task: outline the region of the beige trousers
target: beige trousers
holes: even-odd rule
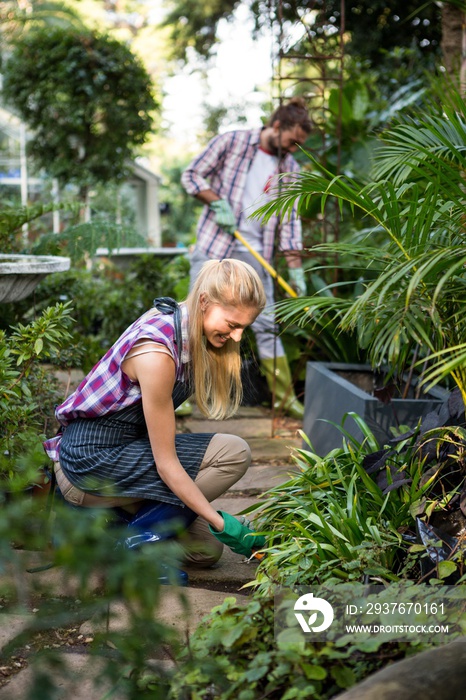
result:
[[[238,436],[218,433],[214,435],[208,446],[195,481],[196,484],[209,502],[218,498],[223,494],[242,477],[249,467],[251,460],[250,448],[246,442]],[[207,521],[199,517],[191,525],[181,540],[183,546],[185,563],[200,567],[210,566],[219,560],[224,546],[209,532]],[[76,506],[109,508],[118,506],[135,513],[139,508],[134,504],[140,504],[144,499],[125,497],[104,497],[85,492],[72,485],[63,472],[59,462],[55,462],[54,467],[57,482],[64,499]]]

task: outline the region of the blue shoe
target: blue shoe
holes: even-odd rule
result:
[[[186,529],[196,518],[197,514],[188,508],[168,503],[152,501],[142,506],[137,513],[126,520],[128,529],[132,532],[124,540],[123,545],[128,549],[137,549],[144,546],[175,538],[181,531]],[[163,585],[173,584],[184,586],[188,585],[188,574],[181,570],[164,566],[164,571],[158,581]]]

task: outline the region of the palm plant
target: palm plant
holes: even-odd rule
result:
[[[354,330],[360,347],[365,347],[373,366],[388,365],[400,374],[414,354],[418,367],[424,365],[422,383],[430,386],[450,376],[459,388],[466,406],[466,253],[463,233],[466,211],[464,172],[466,168],[466,101],[453,92],[442,104],[432,107],[429,113],[406,117],[382,135],[376,157],[372,181],[364,186],[345,176],[333,177],[330,172],[300,172],[273,201],[256,212],[256,216],[269,216],[276,211],[286,216],[295,200],[304,205],[316,194],[321,195],[324,209],[328,197],[337,199],[342,213],[358,209],[367,215],[369,225],[365,232],[343,242],[315,246],[315,251],[342,256],[347,255],[360,263],[359,273],[364,275],[364,290],[355,299],[335,294],[336,288],[329,286],[332,296],[319,295],[280,302],[278,308],[282,321],[313,325],[325,323],[325,319],[338,318],[338,328],[343,331]],[[380,242],[380,231],[385,234]]]

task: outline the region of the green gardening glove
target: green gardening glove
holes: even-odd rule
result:
[[[224,518],[224,529],[220,532],[215,531],[209,524],[209,530],[217,539],[231,548],[236,553],[241,554],[247,557],[252,557],[253,550],[262,549],[265,545],[265,538],[261,535],[254,535],[252,530],[233,516],[223,511],[217,511]]]
[[[232,235],[235,233],[237,226],[236,217],[229,203],[225,199],[220,199],[210,203],[210,208],[215,214],[215,221],[223,230]]]
[[[297,268],[289,268],[289,278],[292,285],[299,296],[306,296],[307,292],[307,288],[304,273],[302,266]]]

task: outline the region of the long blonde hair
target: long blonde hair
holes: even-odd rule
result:
[[[214,419],[221,419],[234,415],[242,400],[241,363],[239,344],[230,338],[221,348],[215,348],[206,342],[203,332],[203,314],[201,306],[201,296],[209,303],[221,305],[257,309],[257,314],[265,307],[266,299],[262,283],[256,272],[249,264],[233,259],[226,259],[222,261],[212,260],[204,264],[186,300],[189,316],[189,339],[193,378],[193,387],[198,407],[204,415]]]

